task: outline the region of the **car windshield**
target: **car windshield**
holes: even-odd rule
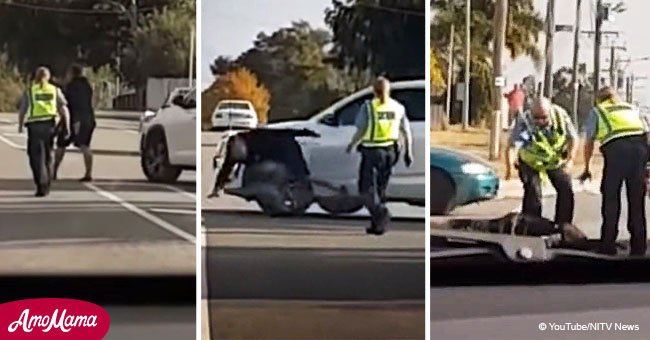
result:
[[[218,105],[218,109],[221,110],[249,110],[250,108],[249,104],[240,102],[224,102],[226,103],[221,103]]]

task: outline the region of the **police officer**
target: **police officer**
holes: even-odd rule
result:
[[[620,100],[613,89],[606,87],[597,92],[597,104],[588,115],[584,128],[586,139],[584,148],[585,168],[580,178],[583,181],[591,177],[590,163],[593,153],[595,141],[600,142],[600,150],[604,157],[604,167],[601,185],[602,202],[601,211],[603,222],[601,228],[601,240],[599,249],[601,253],[612,255],[616,254],[616,242],[620,212],[620,197],[622,182],[626,183],[628,210],[628,228],[630,235],[630,255],[645,255],[647,246],[646,241],[645,192],[645,166],[648,159],[648,149],[646,135],[647,127],[637,108],[630,104]]]
[[[34,182],[37,188],[35,196],[40,197],[48,195],[50,188],[52,165],[52,152],[55,130],[55,120],[58,113],[66,128],[69,132],[69,114],[65,98],[60,89],[50,83],[50,71],[44,67],[40,67],[35,71],[33,82],[21,99],[19,106],[19,119],[18,132],[22,133],[24,124],[27,128],[28,135],[27,144],[27,149]]]
[[[93,94],[92,88],[88,80],[83,74],[83,68],[79,65],[72,65],[68,73],[68,82],[64,90],[64,94],[68,102],[72,130],[70,134],[72,138],[64,138],[67,132],[64,128],[59,128],[59,134],[57,138],[57,148],[55,152],[54,168],[53,179],[56,179],[59,168],[65,154],[66,149],[72,142],[80,150],[83,155],[85,168],[85,175],[79,180],[82,182],[92,181],[92,175],[93,155],[90,146],[94,130],[96,126],[94,111],[92,104]]]
[[[559,106],[552,104],[548,98],[541,97],[533,100],[531,104],[531,109],[518,117],[509,140],[509,148],[506,154],[506,180],[510,179],[513,166],[519,169],[519,176],[524,188],[524,195],[522,205],[522,213],[538,217],[542,217],[542,183],[550,180],[557,193],[554,222],[560,224],[572,222],[574,213],[574,196],[571,177],[568,171],[572,167],[578,140],[577,132],[566,111]]]
[[[408,119],[406,115],[404,106],[390,97],[390,85],[388,79],[380,77],[374,82],[374,99],[363,104],[356,120],[357,131],[346,148],[348,154],[357,146],[361,156],[358,185],[360,195],[364,196],[364,204],[371,215],[371,226],[365,230],[369,234],[382,235],[390,220],[390,214],[385,205],[386,199],[386,190],[393,167],[398,162],[398,144],[400,133],[404,138],[404,162],[410,168],[413,159],[412,152],[412,137]]]

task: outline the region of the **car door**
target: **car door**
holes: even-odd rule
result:
[[[371,98],[370,94],[360,97],[332,111],[328,118],[316,123],[315,130],[322,136],[307,142],[305,154],[308,160],[312,178],[329,182],[338,186],[344,185],[352,193],[357,193],[357,181],[360,158],[359,153],[355,150],[348,154],[345,149],[356,131],[355,121],[363,103]]]
[[[196,162],[196,97],[196,91],[192,90],[187,95],[183,97],[182,105],[177,105],[173,104],[167,111],[168,115],[165,120],[167,141],[170,152],[170,160],[174,165],[195,166]]]
[[[420,87],[400,88],[391,90],[391,96],[405,106],[406,112],[409,119],[413,143],[413,162],[411,167],[407,168],[403,160],[403,151],[400,155],[400,159],[394,168],[387,192],[390,199],[411,200],[420,201],[424,202],[426,190],[425,186],[426,162],[426,134],[428,130],[425,123],[426,109],[426,102],[425,87]]]

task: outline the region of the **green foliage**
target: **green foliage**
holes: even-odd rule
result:
[[[369,69],[376,74],[384,74],[393,79],[422,79],[425,75],[425,60],[426,56],[425,43],[425,0],[333,0],[333,6],[326,11],[326,21],[334,34],[334,48],[333,52],[339,66],[351,66],[362,69]]]
[[[471,36],[470,48],[471,52],[470,67],[471,96],[470,113],[473,122],[481,121],[490,110],[493,96],[492,49],[494,36],[493,29],[493,21],[495,6],[495,0],[473,0],[472,5],[472,11],[470,20]],[[541,65],[542,57],[537,45],[539,35],[543,29],[543,21],[540,14],[534,10],[533,0],[509,0],[505,45],[509,52],[512,60],[521,57],[530,57],[539,71]],[[455,65],[464,69],[465,61],[465,7],[464,2],[452,2],[445,0],[432,0],[431,46],[440,51],[441,63],[445,65],[449,63],[448,57],[451,26],[455,27],[453,56]],[[463,79],[464,75],[461,70],[455,79]]]
[[[431,95],[435,96],[440,95],[445,88],[446,87],[445,80],[443,76],[443,72],[438,61],[438,58],[433,48],[431,48],[430,53],[430,64],[431,62],[430,71]]]
[[[6,54],[2,53],[0,56],[0,112],[14,112],[16,108],[19,99],[23,91],[23,83],[22,85],[20,74],[15,66],[10,63]]]
[[[552,78],[554,91],[553,102],[563,107],[572,116],[572,98],[573,88],[571,82],[572,72],[572,68],[568,67],[562,67],[554,73]],[[578,67],[578,80],[580,84],[578,102],[578,123],[582,123],[593,106],[593,85],[590,77],[587,76],[586,67]]]
[[[116,74],[109,65],[104,65],[94,70],[91,68],[86,68],[84,73],[93,89],[93,106],[97,109],[106,109],[112,107],[112,99],[114,98],[116,91],[116,86],[117,76]]]
[[[211,65],[212,73],[216,76],[221,76],[239,67],[243,67],[256,74],[259,80],[271,93],[271,109],[268,117],[270,121],[293,119],[307,117],[313,114],[315,110],[320,109],[329,104],[335,99],[367,85],[370,77],[369,72],[355,68],[339,69],[329,61],[326,48],[331,42],[331,36],[327,31],[312,28],[307,22],[294,22],[290,27],[281,28],[270,34],[262,32],[258,34],[252,48],[244,52],[235,60],[218,56]]]
[[[195,16],[193,11],[185,1],[180,1],[171,6],[155,11],[137,30],[133,38],[134,43],[132,48],[127,51],[123,70],[129,82],[139,85],[144,85],[148,77],[183,77],[188,75],[191,40],[191,32],[195,25]]]

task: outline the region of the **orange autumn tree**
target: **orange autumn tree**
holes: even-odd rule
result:
[[[269,105],[271,97],[269,92],[265,86],[260,83],[256,75],[246,68],[237,68],[225,74],[217,77],[210,87],[203,91],[202,96],[202,116],[204,124],[209,124],[211,116],[216,106],[219,101],[228,99],[237,100],[247,100],[251,102],[255,109],[260,123],[266,123],[268,118]]]

